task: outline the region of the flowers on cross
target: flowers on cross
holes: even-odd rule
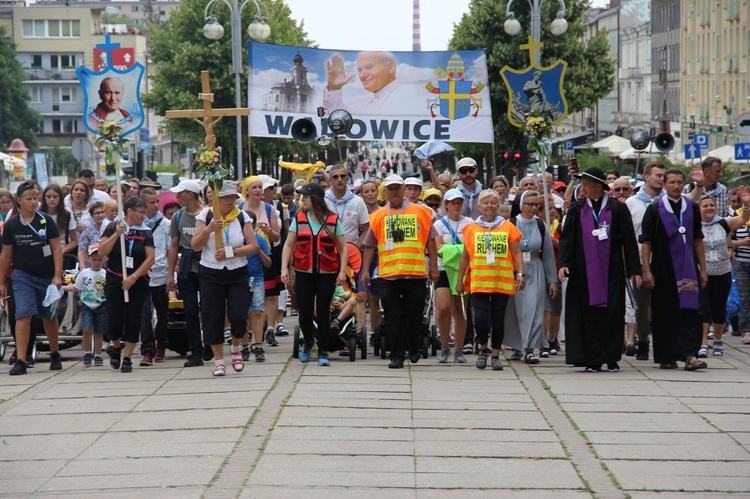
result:
[[[120,124],[112,120],[104,120],[99,127],[99,135],[95,141],[97,148],[104,148],[105,154],[105,162],[110,165],[115,163],[115,159],[114,154],[116,153],[122,156],[126,148],[129,144],[129,140],[121,137],[122,130]]]
[[[209,151],[204,144],[194,157],[194,164],[196,173],[205,181],[209,183],[214,192],[218,192],[221,188],[223,184],[223,178],[230,173],[229,169],[224,167],[221,163],[221,159],[222,147],[216,147],[213,151]]]
[[[552,124],[543,116],[532,113],[527,116],[524,126],[524,131],[529,135],[528,148],[536,151],[541,156],[548,156],[549,152],[549,146],[544,142],[552,137]]]

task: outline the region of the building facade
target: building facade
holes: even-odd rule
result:
[[[649,0],[627,0],[622,3],[620,14],[620,65],[618,69],[618,76],[620,95],[620,111],[614,114],[613,121],[617,125],[616,134],[628,138],[634,132],[640,130],[648,131],[652,125],[651,92],[651,38]]]
[[[102,60],[96,46],[105,43],[105,36],[102,32],[102,14],[106,8],[101,4],[95,7],[74,4],[66,5],[44,5],[17,6],[13,8],[10,35],[16,46],[17,56],[28,77],[24,82],[31,95],[31,106],[42,114],[39,137],[41,147],[69,147],[76,138],[86,136],[83,114],[85,98],[75,72],[81,64],[97,70]],[[141,35],[111,35],[111,42],[118,43],[128,54],[126,66],[139,62],[146,67],[146,37]],[[141,91],[145,91],[147,78],[143,79]]]
[[[679,124],[681,87],[680,62],[681,31],[680,24],[680,0],[652,0],[651,19],[652,38],[651,45],[651,92],[652,96],[651,103],[652,126],[660,132],[668,132],[674,134],[676,141],[676,147],[678,151],[682,140],[682,132]]]
[[[735,127],[736,115],[750,110],[750,79],[748,75],[750,51],[750,7],[747,0],[728,0],[720,2],[704,0],[681,1],[680,33],[682,45],[680,54],[681,66],[681,99],[680,114],[683,133],[709,133],[709,150],[740,141]]]

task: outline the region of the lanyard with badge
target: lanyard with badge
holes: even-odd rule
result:
[[[487,250],[486,255],[486,263],[491,264],[495,262],[495,258],[494,249],[492,246],[492,240],[490,230],[485,233],[485,241]]]
[[[42,249],[44,258],[51,256],[51,249],[47,241],[47,235],[45,227],[40,228],[38,232],[33,226],[33,218],[32,222],[27,224],[27,227],[37,236],[44,242]],[[45,217],[35,210],[35,214],[40,216],[40,225],[46,226],[46,221]]]
[[[398,223],[398,218],[407,205],[407,201],[403,201],[402,205],[393,219],[391,219],[391,206],[388,202],[388,209],[387,224],[388,228],[386,236],[386,250],[393,250],[394,246],[394,242],[404,242],[404,231],[401,229],[394,229],[394,225]]]
[[[599,221],[602,210],[603,211],[605,204],[603,201],[598,213],[594,210],[592,205],[592,212],[595,220],[595,224],[596,228],[593,230],[592,235],[599,238],[597,239],[601,241],[608,239],[607,228],[606,221],[602,227]]]
[[[520,220],[518,225],[522,233],[523,237],[523,246],[522,255],[524,263],[530,263],[531,261],[530,241],[531,233],[531,229],[527,227],[526,221]],[[533,219],[531,223],[535,222]]]

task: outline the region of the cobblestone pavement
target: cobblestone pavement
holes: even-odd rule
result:
[[[619,373],[587,373],[564,365],[564,355],[545,359],[537,366],[505,361],[505,371],[477,370],[472,364],[437,364],[434,356],[401,370],[389,370],[380,358],[350,361],[333,354],[330,368],[291,359],[292,336],[280,338],[280,347],[266,349],[266,363],[250,362],[240,375],[230,369],[225,378],[212,378],[209,367],[182,368],[183,359],[171,354],[164,363],[122,374],[107,368],[83,368],[80,346],[63,352],[64,371],[49,372],[44,354],[27,376],[9,377],[7,361],[0,368],[0,495],[7,497],[220,497],[386,497],[390,499],[434,497],[497,497],[498,492],[523,497],[748,497],[750,485],[750,346],[743,346],[737,337],[725,337],[726,356],[708,359],[708,371],[659,370],[655,364],[624,358]]]

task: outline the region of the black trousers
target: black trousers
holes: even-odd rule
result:
[[[501,349],[504,338],[504,320],[506,308],[509,300],[510,295],[499,293],[471,293],[471,299],[474,310],[476,337],[478,345],[486,345],[491,332],[491,344],[493,349]]]
[[[385,325],[388,341],[391,351],[391,359],[397,358],[401,359],[405,357],[407,346],[410,354],[415,355],[421,353],[420,339],[426,292],[426,279],[398,279],[394,280],[378,279],[378,287],[385,316]]]
[[[166,345],[167,341],[168,311],[168,296],[166,288],[166,284],[159,286],[149,286],[150,298],[145,300],[141,324],[141,352],[155,354],[155,341],[157,341],[162,345]],[[152,304],[157,316],[157,323],[155,329],[152,325]]]
[[[106,302],[108,317],[108,334],[111,340],[123,339],[131,343],[137,343],[140,338],[140,329],[142,313],[145,301],[149,294],[148,283],[145,278],[139,278],[128,291],[129,300],[126,304],[124,300],[124,293],[122,289],[122,280],[108,275],[105,287]]]
[[[242,338],[246,331],[246,323],[251,302],[251,296],[249,288],[249,269],[245,266],[234,270],[223,269],[219,270],[201,266],[200,274],[201,304],[204,339],[204,343],[210,345],[219,345],[224,343],[224,320],[226,315],[230,323],[231,333],[234,338]]]
[[[300,327],[305,337],[305,343],[310,345],[315,337],[317,341],[319,351],[328,352],[330,329],[330,307],[335,288],[337,274],[316,274],[300,272],[295,272],[295,289],[297,296],[298,315]],[[316,328],[313,321],[317,324]]]
[[[200,282],[198,273],[193,272],[189,272],[185,275],[178,276],[177,284],[180,297],[183,301],[187,334],[190,351],[192,356],[201,356],[203,351],[203,347],[200,318],[201,318],[201,309],[199,300]]]

